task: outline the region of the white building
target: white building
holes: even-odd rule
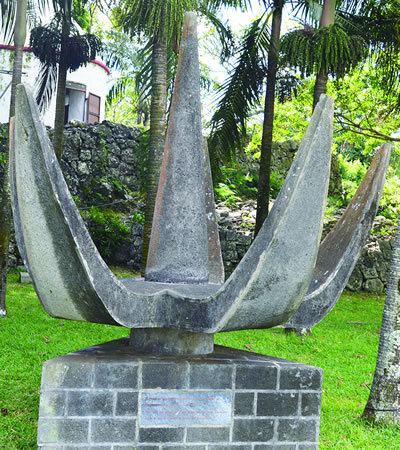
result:
[[[108,90],[107,83],[107,79],[110,72],[107,66],[99,60],[94,60],[74,72],[68,72],[67,77],[66,114],[65,123],[74,120],[90,123],[94,123],[104,120],[105,116],[105,100]],[[9,110],[14,52],[14,47],[0,44],[0,123],[6,123],[9,119]],[[40,62],[33,54],[30,48],[24,47],[24,58],[22,82],[33,87],[38,73],[39,73]],[[45,125],[54,127],[56,95],[54,94],[49,106],[42,118]]]

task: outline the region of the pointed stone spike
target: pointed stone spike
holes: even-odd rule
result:
[[[179,55],[177,72],[164,154],[154,214],[145,279],[151,281],[174,283],[200,283],[207,282],[209,277],[208,264],[208,247],[205,196],[204,167],[202,143],[200,89],[200,79],[196,17],[194,13],[185,13],[183,34]]]
[[[211,170],[208,149],[207,140],[203,138],[204,164],[205,194],[206,202],[207,226],[208,239],[209,277],[209,283],[223,284],[225,278],[224,267],[222,256],[217,222]]]
[[[284,328],[309,329],[318,324],[332,310],[345,287],[356,264],[370,233],[378,207],[383,188],[390,159],[391,144],[383,144],[372,161],[364,178],[342,216],[320,245],[315,268],[309,288],[299,308],[289,321],[283,325]]]

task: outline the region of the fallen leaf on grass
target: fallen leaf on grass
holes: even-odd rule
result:
[[[365,355],[357,354],[356,357],[359,358],[365,358]]]
[[[255,350],[249,345],[251,344],[245,344],[244,346],[248,349],[254,352]]]
[[[367,382],[363,382],[365,383],[361,383],[360,386],[361,387],[367,387],[371,385],[371,383]]]
[[[377,335],[378,333],[380,336],[381,332],[381,329],[378,329],[377,331]]]
[[[8,411],[7,408],[1,408],[1,414],[4,416],[8,415]]]
[[[44,336],[44,340],[47,344],[48,342],[49,344],[50,340],[48,337]]]
[[[59,324],[60,326],[64,326],[65,325],[64,322],[60,322]]]

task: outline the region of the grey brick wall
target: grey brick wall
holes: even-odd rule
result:
[[[93,449],[109,450],[136,449],[213,450],[318,449],[319,422],[322,381],[321,369],[239,350],[217,347],[212,355],[183,358],[146,356],[135,354],[129,349],[126,338],[47,361],[43,369],[39,417],[38,444],[40,449],[52,450]],[[174,417],[152,423],[144,420],[145,398],[153,397],[158,400],[157,409],[165,397],[189,398],[197,411],[188,409],[180,419]],[[201,402],[209,398],[211,406],[206,406]],[[223,411],[215,406],[223,400]]]

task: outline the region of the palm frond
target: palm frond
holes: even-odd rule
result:
[[[292,6],[291,11],[293,15],[299,18],[302,23],[310,23],[314,28],[318,27],[320,19],[322,12],[322,4],[315,0],[302,0],[298,1],[291,1]]]
[[[148,41],[148,44],[140,51],[138,55],[139,59],[139,63],[134,76],[136,88],[140,101],[144,101],[150,97],[151,93],[151,86],[152,64],[152,43]],[[168,59],[167,62],[168,65]]]
[[[223,62],[232,54],[232,50],[234,46],[234,40],[233,35],[231,30],[228,26],[224,25],[214,12],[207,8],[199,7],[199,12],[205,16],[214,27],[217,33],[222,46],[221,58],[221,62]]]
[[[28,29],[32,29],[40,24],[41,20],[41,17],[45,17],[43,13],[38,14],[39,7],[38,9],[38,3],[42,3],[38,0],[28,0],[27,3],[27,27]]]
[[[124,97],[127,87],[131,85],[132,81],[130,78],[126,77],[121,77],[116,80],[107,94],[106,99],[106,103],[107,105],[111,105],[114,100]]]
[[[210,155],[213,160],[228,161],[234,157],[235,146],[239,146],[246,131],[245,121],[249,114],[251,107],[258,101],[266,70],[266,44],[269,40],[269,31],[267,27],[267,18],[263,16],[252,23],[246,33],[238,53],[239,55],[234,69],[227,80],[223,83],[217,94],[219,101],[217,109],[211,120],[211,134],[209,140]]]
[[[131,34],[144,34],[149,38],[160,36],[166,37],[167,41],[171,40],[175,34],[179,43],[180,36],[182,29],[184,13],[187,11],[193,11],[197,10],[199,4],[198,0],[168,0],[160,1],[138,0],[123,0],[116,11],[115,16],[118,24],[127,32]]]
[[[370,56],[382,84],[389,91],[400,89],[400,61],[399,57],[400,41],[400,17],[398,11],[398,3],[389,1],[388,2],[380,0],[376,2],[370,2],[362,1],[359,10],[355,13],[347,13],[348,20],[355,24],[370,47]]]
[[[222,5],[224,7],[229,7],[242,10],[242,11],[247,10],[251,10],[252,6],[252,4],[251,0],[223,0],[221,3],[221,0],[209,0],[205,2],[209,8],[216,9],[220,9]],[[260,0],[259,3],[265,3],[265,0]]]
[[[16,2],[13,0],[0,0],[0,25],[1,33],[4,38],[4,42],[7,44],[11,44],[13,37],[15,19],[16,9]]]
[[[39,106],[39,110],[43,113],[45,113],[56,91],[57,82],[58,74],[57,65],[51,64],[41,63],[38,75],[35,81],[35,86],[36,100]]]
[[[322,27],[317,30],[307,29],[296,30],[286,33],[281,40],[281,51],[284,56],[284,60],[289,66],[299,68],[303,76],[308,76],[323,69],[325,73],[329,73],[335,76],[340,77],[348,72],[367,56],[367,44],[360,34],[348,35],[340,23],[336,23],[327,27]]]

